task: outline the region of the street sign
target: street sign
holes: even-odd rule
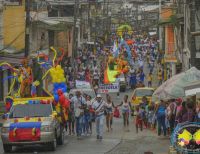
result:
[[[115,83],[111,84],[101,84],[99,87],[98,93],[118,93],[119,91],[119,84],[118,83]]]

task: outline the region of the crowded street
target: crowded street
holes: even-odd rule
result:
[[[158,137],[156,132],[148,129],[144,129],[144,131],[137,134],[135,133],[136,131],[134,124],[133,118],[130,119],[131,122],[130,127],[130,132],[124,132],[123,126],[123,122],[122,118],[114,118],[113,127],[113,132],[107,132],[105,126],[104,131],[104,139],[101,141],[97,141],[95,133],[88,137],[88,136],[80,140],[77,140],[76,136],[72,136],[66,135],[65,138],[65,142],[63,146],[59,146],[55,152],[48,151],[48,148],[44,148],[43,146],[37,146],[17,147],[11,154],[16,154],[20,153],[25,154],[44,154],[48,153],[53,154],[64,154],[62,153],[69,154],[111,154],[129,154],[134,152],[134,154],[143,154],[144,152],[148,152],[152,151],[157,154],[164,154],[168,153],[170,143],[169,141],[169,137]],[[115,94],[111,95],[116,104],[120,103]],[[126,93],[121,93],[119,98],[123,98]],[[3,151],[2,142],[1,142],[0,151]],[[131,91],[127,91],[126,94],[131,95]]]
[[[0,153],[23,154],[134,154],[200,154],[200,44],[199,40],[200,32],[200,0],[194,0],[68,0],[2,0],[0,4],[0,116]]]

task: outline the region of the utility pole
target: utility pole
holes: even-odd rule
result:
[[[160,43],[159,41],[159,47],[161,51],[162,49],[162,28],[163,27],[159,26],[159,39]],[[159,0],[159,20],[161,20],[162,10],[162,0]]]
[[[190,35],[190,39],[191,51],[191,55],[190,62],[191,66],[195,66],[196,68],[200,69],[200,64],[199,60],[196,56],[196,45],[195,36]],[[195,16],[196,12],[195,7],[195,0],[191,0],[193,1],[187,1],[191,3],[190,16],[190,32],[194,32],[196,31],[195,24]]]
[[[97,22],[97,1],[95,1],[95,34],[94,47],[94,51],[96,54],[97,48],[96,44],[97,42],[97,28],[96,30]]]
[[[91,7],[90,1],[88,1],[88,38],[87,36],[88,39],[86,40],[90,41],[91,29],[91,24],[90,13],[91,9],[90,11]]]
[[[24,56],[27,57],[29,56],[30,44],[30,21],[31,23],[30,18],[30,0],[25,0],[25,4],[26,18],[26,23],[25,27],[26,25],[25,30],[25,51]]]
[[[0,0],[0,49],[3,49],[3,0]]]
[[[136,9],[136,29],[138,33],[139,30],[139,19],[138,21],[139,13],[139,4],[137,2],[136,6],[137,4]]]
[[[77,14],[78,10],[77,12],[78,8],[79,0],[75,0],[74,9],[74,18],[73,33],[73,45],[72,56],[74,63],[75,66],[75,59],[77,55],[77,32],[76,28],[77,22],[77,18],[78,12]]]

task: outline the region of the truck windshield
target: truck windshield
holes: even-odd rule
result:
[[[153,90],[145,89],[137,89],[135,95],[138,97],[148,96],[152,96],[154,91]]]
[[[51,115],[52,113],[52,109],[51,104],[21,104],[13,106],[12,110],[11,111],[10,118],[15,118],[32,117],[47,117]]]

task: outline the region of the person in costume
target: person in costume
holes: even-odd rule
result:
[[[20,96],[23,97],[27,97],[31,96],[31,86],[33,78],[32,70],[31,67],[28,66],[28,61],[29,63],[28,59],[24,59],[22,62],[22,66],[20,68],[20,73],[21,85]]]

